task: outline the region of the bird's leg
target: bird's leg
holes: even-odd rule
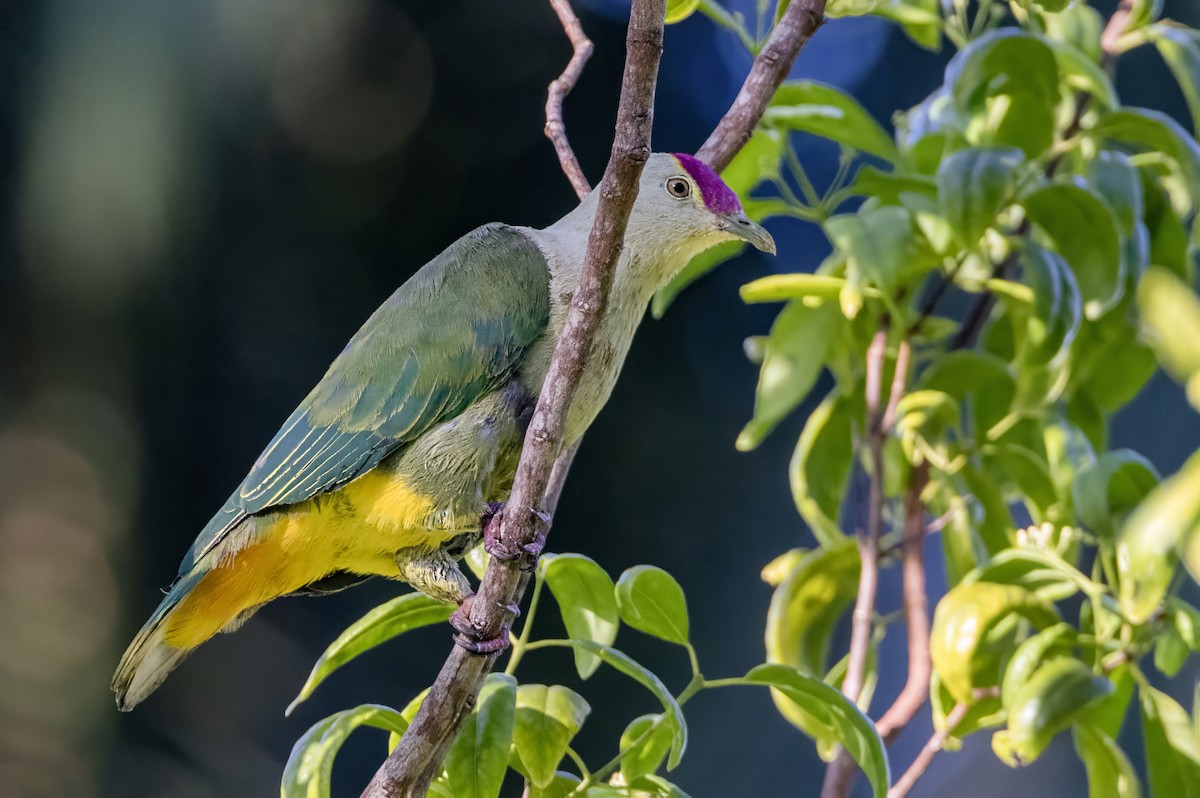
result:
[[[535,508],[530,508],[538,523],[535,527],[533,540],[528,543],[520,544],[505,539],[502,534],[503,516],[508,507],[501,503],[489,503],[489,507],[482,520],[483,526],[484,548],[492,556],[504,561],[521,560],[520,566],[522,570],[531,571],[536,567],[539,558],[544,550],[551,519],[550,515]]]
[[[467,579],[446,549],[440,548],[431,552],[417,549],[406,549],[396,554],[396,558],[401,574],[414,588],[436,600],[459,605],[448,621],[456,632],[454,639],[457,644],[476,654],[493,654],[509,646],[509,628],[511,621],[506,622],[496,637],[485,637],[477,626],[471,622],[470,613],[475,596]],[[502,608],[514,618],[521,613],[516,605],[503,605]]]

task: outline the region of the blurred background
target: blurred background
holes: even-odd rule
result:
[[[448,629],[433,627],[389,643],[336,674],[289,719],[282,715],[318,654],[350,621],[403,588],[380,581],[324,599],[288,599],[269,605],[238,634],[207,643],[136,713],[118,714],[107,684],[122,648],[156,605],[188,544],[360,323],[401,282],[458,236],[487,221],[546,226],[576,202],[542,133],[545,88],[570,56],[566,40],[546,3],[449,0],[4,0],[0,7],[0,788],[10,798],[272,796],[293,741],[321,716],[366,701],[401,706],[433,679],[450,644]],[[733,439],[750,414],[757,369],[742,356],[743,338],[767,331],[777,308],[743,306],[736,287],[770,271],[812,271],[828,249],[818,229],[798,221],[774,223],[780,257],[744,256],[685,292],[662,321],[645,323],[611,402],[589,434],[563,497],[551,548],[588,554],[615,574],[638,562],[664,566],[686,587],[700,658],[707,676],[739,675],[763,659],[762,627],[770,592],[757,573],[784,549],[813,543],[790,502],[785,467],[807,407],[751,455],[735,453]],[[815,796],[823,771],[812,744],[780,720],[765,693],[717,691],[689,704],[692,745],[674,780],[695,796]],[[916,49],[893,26],[871,18],[829,23],[801,56],[795,72],[847,88],[884,122],[938,86],[945,58]],[[655,147],[693,152],[730,102],[750,62],[733,38],[698,15],[668,30],[657,104]],[[597,52],[565,107],[570,139],[593,182],[607,159],[622,60],[626,2],[582,0],[576,4]],[[1084,796],[1083,771],[1065,742],[1024,772],[1005,769],[980,735],[959,755],[941,757],[914,795]],[[523,680],[561,681],[580,689],[596,708],[576,746],[588,761],[605,762],[626,722],[655,707],[652,697],[605,671],[580,687],[567,654],[551,650],[525,659]],[[1200,428],[1177,387],[1160,375],[1113,425],[1113,444],[1136,447],[1169,473],[1200,443]],[[1126,100],[1185,117],[1182,98],[1155,55],[1139,51],[1122,62],[1119,87]],[[356,795],[384,754],[384,735],[365,729],[350,740],[335,768],[335,795]],[[656,665],[676,690],[687,680],[684,655],[626,629],[617,645]],[[904,677],[901,633],[884,644],[880,696],[893,696]],[[817,141],[803,141],[803,157],[819,183],[833,175],[837,152]],[[925,716],[895,746],[897,762],[907,764],[929,734]],[[1167,15],[1200,25],[1195,0],[1167,0]],[[880,611],[900,607],[897,573],[888,572]],[[1195,669],[1185,672],[1172,690],[1189,705]],[[542,630],[553,635],[558,620],[544,613]]]

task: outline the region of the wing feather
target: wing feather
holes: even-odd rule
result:
[[[475,400],[509,382],[528,349],[545,331],[549,320],[549,274],[544,255],[520,229],[490,224],[465,236],[420,270],[383,304],[354,336],[318,384],[269,443],[239,488],[199,535],[180,568],[184,574],[246,516],[295,503],[335,489],[367,471],[436,424],[456,416]]]

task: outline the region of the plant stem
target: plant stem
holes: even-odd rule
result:
[[[934,757],[943,747],[955,728],[961,723],[970,707],[969,703],[961,702],[956,705],[946,718],[944,728],[934,733],[909,768],[896,782],[888,792],[888,798],[902,798],[907,795],[916,782],[928,767]]]
[[[754,39],[746,28],[741,16],[732,14],[714,0],[701,0],[697,9],[715,23],[734,33],[745,48],[752,56],[758,54],[760,49],[759,43]]]
[[[515,671],[526,650],[544,584],[544,579],[540,571],[535,573],[533,591],[520,635],[513,643],[510,659],[504,671],[505,674],[512,675]]]
[[[867,528],[858,537],[861,567],[858,591],[852,617],[850,650],[841,691],[853,702],[857,702],[862,689],[872,633],[872,625],[878,581],[878,553],[883,523],[883,449],[887,431],[884,422],[884,412],[881,408],[883,373],[890,323],[885,315],[868,349],[866,357],[866,373],[867,443],[870,465]],[[849,793],[858,766],[844,749],[828,767],[821,798],[841,798]]]
[[[929,645],[930,639],[930,625],[926,587],[924,553],[924,540],[927,527],[925,521],[925,507],[921,495],[927,483],[930,467],[928,463],[912,468],[905,500],[904,557],[903,572],[903,600],[907,631],[908,659],[908,671],[905,685],[893,703],[876,724],[877,730],[886,743],[892,742],[911,721],[920,707],[928,699],[931,668]]]
[[[581,201],[592,190],[567,138],[563,121],[563,102],[565,97],[574,87],[593,52],[594,46],[585,34],[578,18],[573,11],[568,0],[548,0],[573,47],[572,56],[561,75],[549,85],[547,94],[545,134],[553,144],[561,166]]]

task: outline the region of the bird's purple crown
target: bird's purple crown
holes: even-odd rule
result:
[[[742,209],[737,196],[708,165],[691,155],[676,152],[673,156],[695,181],[707,208],[715,213],[726,215],[739,213]]]

